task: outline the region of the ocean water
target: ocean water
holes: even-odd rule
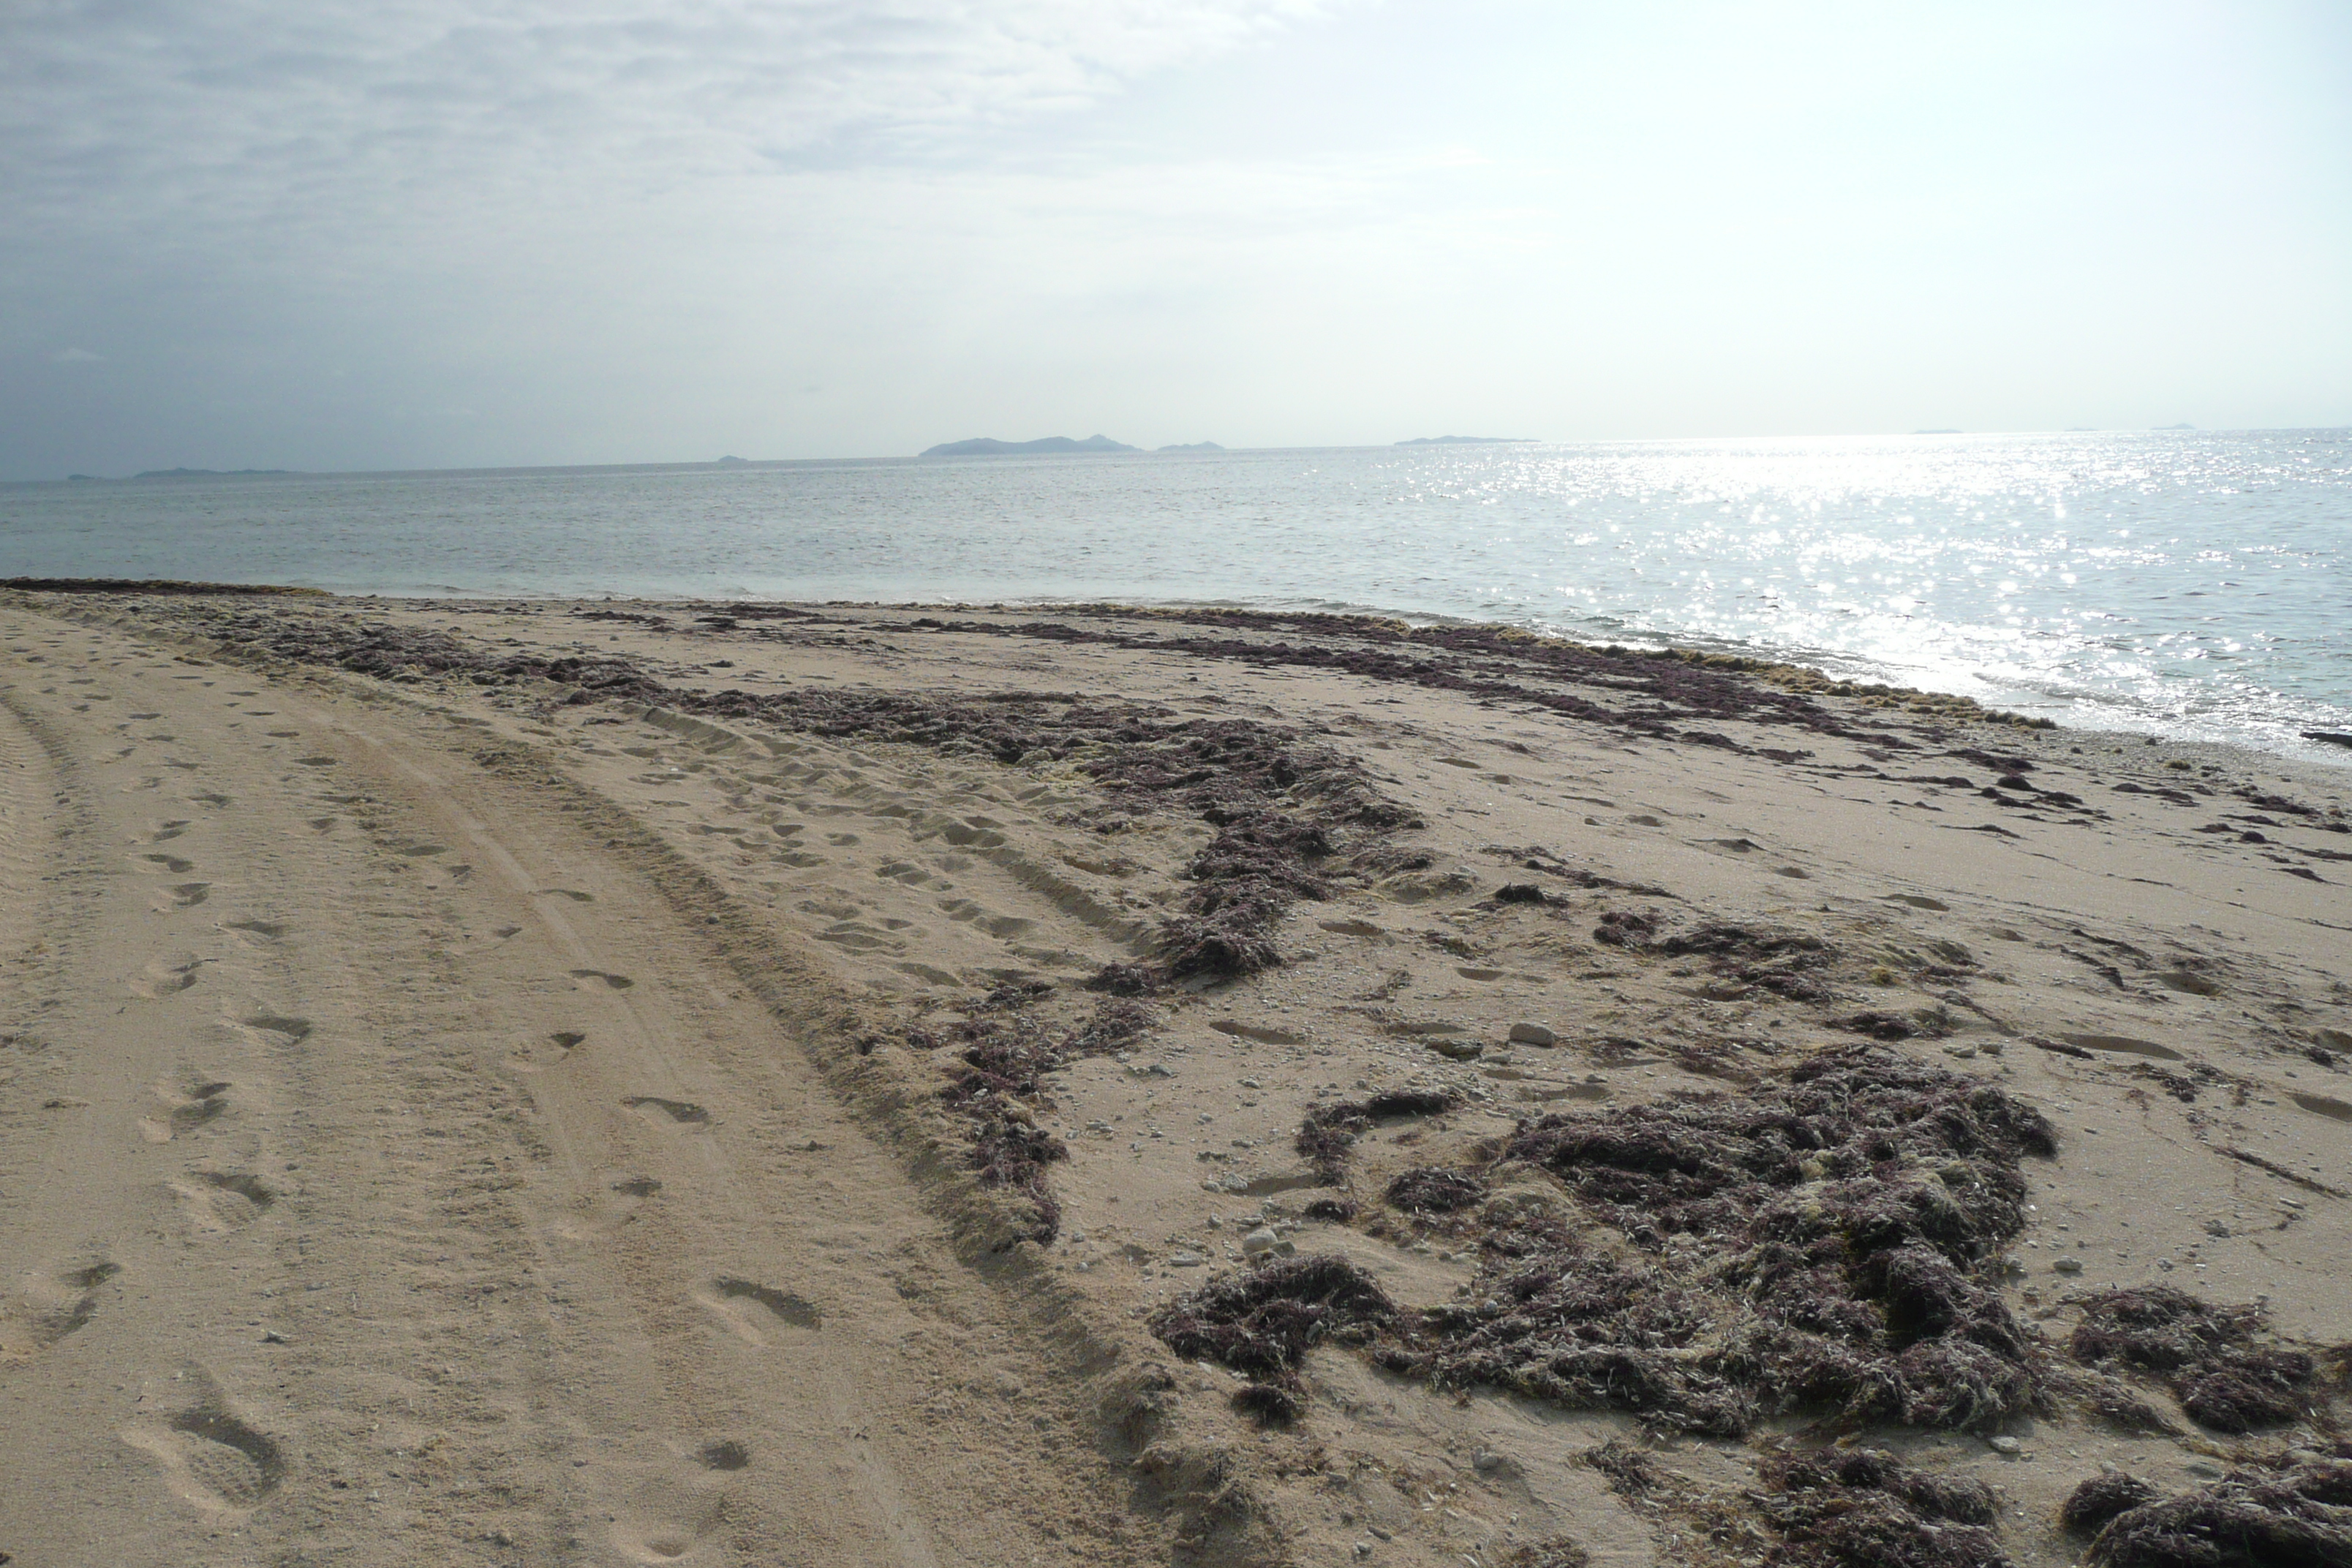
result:
[[[1514,623],[1589,640],[1697,645],[1811,663],[1842,675],[1953,691],[2077,724],[2235,742],[2340,763],[2352,753],[2297,739],[2304,729],[2352,730],[2352,430],[2094,433],[1401,447],[168,479],[0,487],[0,575],[150,576],[289,583],[383,595],[680,596],[1038,604],[1095,600],[1358,611]]]

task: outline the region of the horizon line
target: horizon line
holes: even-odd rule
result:
[[[770,468],[862,463],[984,461],[1015,458],[1097,461],[1108,458],[1193,455],[1139,447],[1127,452],[1021,452],[928,457],[920,453],[756,459],[725,455],[716,458],[343,469],[255,468],[215,469],[182,467],[121,475],[69,474],[61,478],[0,480],[8,485],[120,484],[177,479],[360,479],[426,476],[475,477],[510,474]],[[2352,422],[2337,425],[2203,427],[2185,424],[2148,426],[2078,426],[2009,429],[1920,428],[1902,431],[1856,431],[1807,434],[1593,437],[1562,440],[1526,437],[1477,438],[1450,443],[1424,437],[1381,442],[1224,447],[1210,456],[1289,452],[1389,450],[1402,447],[1475,445],[1565,447],[1722,442],[1779,442],[2093,435],[2248,435],[2352,432]]]

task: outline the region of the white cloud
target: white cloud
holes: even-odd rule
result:
[[[290,309],[289,292],[391,300],[425,275],[499,270],[507,257],[542,262],[551,235],[593,247],[563,265],[625,275],[657,217],[698,223],[747,203],[775,209],[781,232],[803,228],[781,205],[798,174],[981,167],[1005,128],[1099,103],[1140,76],[1250,47],[1347,0],[436,0],[390,6],[356,0],[117,0],[102,5],[37,1],[0,15],[0,306],[16,332],[61,336],[121,295],[162,316]]]
[[[388,197],[442,180],[594,174],[656,184],[856,142],[863,159],[949,155],[973,127],[1097,100],[1137,75],[1248,44],[1321,8],[1314,0],[796,0],[690,5],[667,0],[571,5],[538,0],[391,6],[344,0],[130,0],[115,5],[37,4],[0,23],[0,176],[11,203],[90,208],[92,196],[329,202],[355,186]]]

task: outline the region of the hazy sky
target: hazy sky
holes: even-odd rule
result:
[[[2352,4],[2321,3],[1535,5],[1475,0],[0,0],[0,479],[184,466],[325,468],[881,455],[964,437],[1106,433],[1136,443],[1356,444],[1450,432],[1582,437],[1977,428],[2352,424]]]

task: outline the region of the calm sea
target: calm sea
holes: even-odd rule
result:
[[[1949,690],[2074,723],[2217,740],[2342,762],[2352,754],[2295,739],[2302,729],[2352,730],[2352,430],[2066,434],[1329,449],[140,480],[0,487],[0,574],[148,576],[308,584],[350,593],[443,595],[631,595],[1042,603],[1097,599],[1382,612],[1513,622],[1586,639],[1718,647],[1815,664],[1844,675]]]

